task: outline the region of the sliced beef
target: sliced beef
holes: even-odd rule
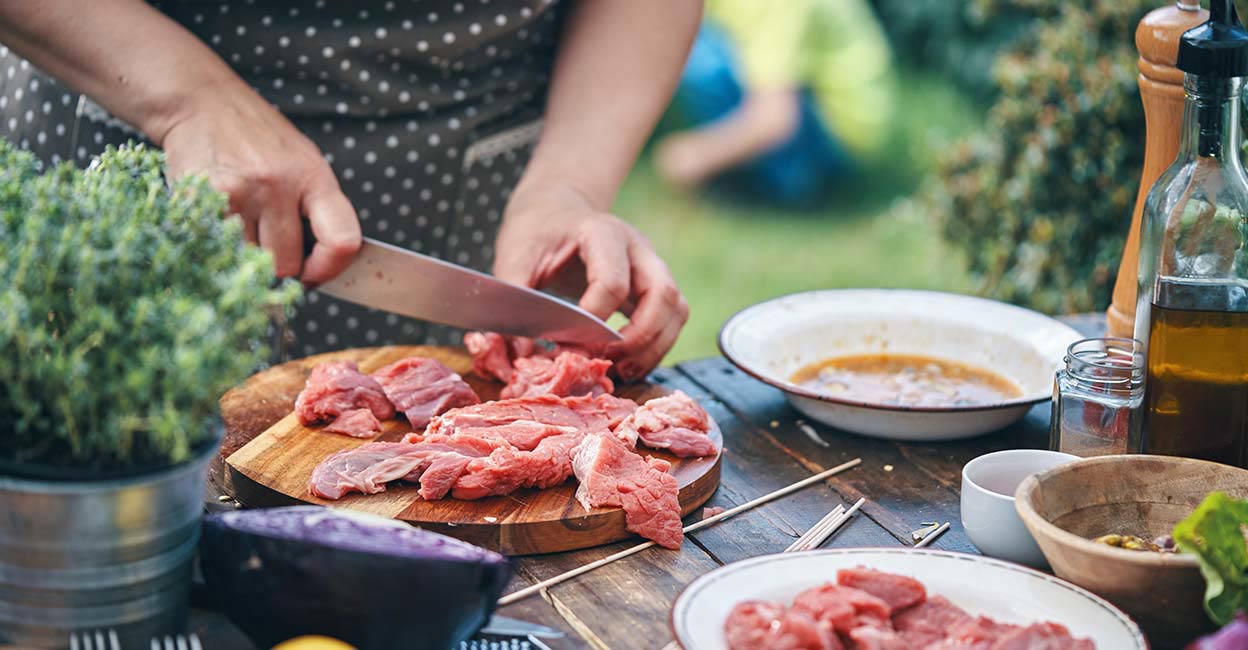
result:
[[[338,499],[352,492],[372,494],[384,491],[387,483],[400,479],[410,482],[421,482],[420,496],[429,500],[442,498],[459,474],[448,480],[445,475],[462,464],[461,472],[469,460],[491,453],[499,447],[476,440],[462,441],[451,439],[419,444],[379,442],[368,443],[356,448],[337,452],[324,460],[313,470],[309,487],[312,494],[326,499]],[[422,481],[422,475],[432,468],[438,470],[428,485]],[[460,458],[467,459],[461,464]]]
[[[382,431],[381,424],[372,411],[366,408],[345,411],[320,430],[325,432],[334,433],[360,438],[370,438]]]
[[[638,407],[633,401],[607,395],[566,398],[548,395],[538,397],[501,400],[452,410],[433,419],[425,432],[431,434],[448,434],[457,433],[505,439],[521,450],[532,450],[545,438],[574,431],[587,432],[608,430],[620,422]]]
[[[494,378],[506,383],[511,381],[513,356],[506,337],[500,334],[491,332],[469,332],[464,335],[463,341],[465,346],[473,358],[473,370],[479,375],[486,378]]]
[[[746,601],[735,606],[725,621],[725,637],[729,650],[843,650],[843,647],[835,635],[822,628],[806,614],[789,609],[777,604],[763,601]]]
[[[854,629],[865,626],[891,628],[889,620],[891,609],[886,602],[864,591],[829,583],[809,589],[799,594],[794,600],[793,607],[810,615],[815,620],[829,624],[838,632],[847,634]]]
[[[411,357],[391,364],[375,372],[373,376],[384,390],[385,394],[398,410],[402,411],[414,429],[424,428],[431,418],[452,408],[480,403],[480,399],[473,390],[459,375],[436,360],[419,357]]]
[[[924,648],[944,640],[947,636],[947,630],[957,625],[972,621],[972,617],[960,608],[941,596],[932,596],[923,602],[896,613],[893,619],[894,628],[915,648]]]
[[[463,473],[455,483],[451,493],[454,498],[468,500],[508,494],[522,488],[546,488],[561,484],[572,476],[572,454],[585,436],[581,431],[544,438],[534,449],[526,451],[509,446],[498,448],[486,457],[477,458],[468,463]]]
[[[573,470],[580,484],[575,496],[585,508],[608,506],[618,506],[624,509],[627,529],[671,549],[679,549],[683,538],[677,480],[667,471],[671,465],[660,459],[642,457],[608,432],[588,435],[577,451],[573,461]]]
[[[336,361],[319,364],[312,371],[296,400],[295,412],[301,424],[309,425],[330,420],[348,411],[366,408],[380,421],[394,416],[394,408],[380,384],[374,379],[361,373],[357,365],[350,361]]]
[[[990,650],[1095,650],[1095,646],[1090,640],[1073,638],[1066,627],[1056,623],[1044,622],[1010,630],[1002,634],[992,645]]]
[[[570,396],[607,394],[613,392],[614,384],[606,375],[612,364],[611,360],[590,358],[574,352],[562,351],[553,359],[537,356],[515,359],[510,380],[499,394],[503,399],[544,395]]]
[[[1019,628],[1018,626],[1001,623],[984,616],[979,616],[952,625],[948,630],[944,645],[939,647],[951,650],[991,650],[1000,637]]]
[[[856,567],[837,571],[837,581],[840,585],[864,591],[886,602],[892,610],[900,610],[922,602],[926,599],[926,591],[922,584],[910,577],[886,573],[862,567]]]
[[[718,449],[708,435],[711,422],[705,410],[686,394],[678,390],[669,395],[649,400],[615,428],[616,436],[634,445],[638,440],[648,447],[667,450],[679,457],[691,457],[714,455]]]
[[[865,625],[851,630],[847,635],[852,650],[914,650],[914,647],[909,645],[905,639],[894,631],[881,626]]]

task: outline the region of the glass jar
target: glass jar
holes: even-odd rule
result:
[[[1143,347],[1137,340],[1123,338],[1092,338],[1075,342],[1070,346],[1064,359],[1065,367],[1056,372],[1051,427],[1051,449],[1084,457],[1139,452],[1141,441],[1143,382],[1145,369]]]

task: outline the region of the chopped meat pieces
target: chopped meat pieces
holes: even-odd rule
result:
[[[844,650],[836,635],[821,627],[807,615],[776,604],[762,601],[746,601],[735,606],[729,615],[725,628],[725,639],[730,650]]]
[[[926,591],[922,584],[910,577],[890,574],[862,567],[857,567],[837,571],[837,582],[841,585],[864,591],[886,602],[892,610],[900,610],[922,602],[926,599]]]
[[[537,356],[515,360],[510,381],[501,391],[500,398],[531,397],[541,395],[572,396],[609,394],[615,386],[606,375],[613,363],[605,359],[592,359],[573,352],[564,351],[553,359]]]
[[[345,411],[327,425],[322,428],[324,432],[340,434],[360,438],[370,438],[382,431],[381,424],[372,411],[366,408]]]
[[[482,377],[499,379],[505,383],[510,382],[512,373],[513,353],[509,346],[507,338],[500,334],[491,332],[469,332],[464,335],[463,343],[473,358],[473,370]]]
[[[567,428],[584,432],[610,430],[638,407],[634,402],[610,395],[564,398],[546,395],[537,397],[494,401],[452,410],[432,420],[427,429],[428,434],[462,433],[503,438],[521,450],[531,450],[545,437],[567,433]]]
[[[1044,622],[1023,626],[1000,623],[986,617],[973,617],[940,595],[928,598],[922,584],[912,578],[857,567],[838,571],[838,584],[828,583],[809,588],[796,596],[791,607],[764,601],[749,601],[738,604],[724,621],[724,632],[729,650],[811,648],[827,647],[850,650],[1097,650],[1091,640],[1073,638],[1065,627],[1056,623]],[[816,623],[813,633],[806,620]]]
[[[615,429],[616,436],[634,445],[638,441],[651,448],[667,449],[678,457],[708,456],[716,453],[716,446],[708,435],[710,424],[709,416],[694,400],[680,390],[669,395],[649,400]]]
[[[397,480],[422,483],[420,491],[422,498],[431,499],[441,498],[455,481],[444,478],[449,466],[453,467],[459,463],[458,457],[473,458],[490,453],[496,448],[483,445],[477,440],[463,441],[451,439],[421,444],[374,442],[333,454],[320,463],[313,471],[309,487],[312,494],[326,499],[339,499],[351,492],[372,494],[384,491],[387,483]],[[438,471],[427,485],[422,479],[422,475],[435,466]]]
[[[668,471],[670,464],[660,459],[648,458],[638,455],[615,436],[603,432],[585,438],[577,450],[572,465],[580,485],[575,496],[586,509],[604,506],[619,506],[624,509],[627,529],[672,549],[679,548],[683,539],[677,481]]]
[[[330,420],[348,411],[366,408],[380,421],[394,416],[394,408],[380,384],[374,379],[361,373],[353,361],[336,361],[319,364],[312,371],[296,400],[295,412],[301,425],[309,425]]]
[[[380,383],[386,395],[398,410],[402,411],[414,429],[424,428],[431,418],[452,408],[480,403],[480,399],[472,389],[459,375],[436,360],[419,357],[412,357],[390,364],[373,373],[373,377]]]
[[[486,457],[474,459],[467,466],[462,476],[458,478],[451,493],[455,499],[472,500],[492,496],[508,494],[522,488],[546,488],[561,484],[572,476],[572,454],[585,435],[581,431],[544,438],[534,449],[527,451],[509,447],[500,447]]]
[[[726,508],[718,506],[712,506],[703,508],[702,517],[703,520],[711,518],[719,515],[726,511]]]

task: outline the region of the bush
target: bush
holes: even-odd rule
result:
[[[966,254],[973,277],[981,293],[1048,312],[1072,312],[1105,308],[1109,301],[1140,178],[1146,127],[1136,80],[1135,27],[1143,14],[1157,6],[1156,0],[1093,0],[1081,3],[1061,2],[1055,17],[1040,24],[1034,35],[1020,42],[994,65],[994,78],[1000,92],[982,132],[970,136],[951,149],[939,162],[938,182],[929,183],[916,202],[938,220],[946,237]]]
[[[288,308],[298,296],[298,285],[274,286],[271,257],[260,249],[244,245],[240,220],[223,218],[227,199],[198,178],[183,179],[166,188],[160,153],[141,147],[110,148],[88,172],[65,164],[42,174],[34,158],[0,141],[0,359],[0,419],[6,430],[0,437],[0,460],[13,464],[95,470],[131,470],[180,462],[215,436],[218,396],[254,371],[268,355],[263,343],[271,308]]]

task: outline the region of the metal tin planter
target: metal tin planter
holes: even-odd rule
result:
[[[213,443],[192,460],[165,470],[124,479],[87,481],[43,481],[0,477],[0,644],[29,645],[44,648],[66,648],[73,630],[115,629],[125,646],[146,647],[151,637],[181,631],[187,621],[192,564],[200,530],[207,463],[218,447]]]

